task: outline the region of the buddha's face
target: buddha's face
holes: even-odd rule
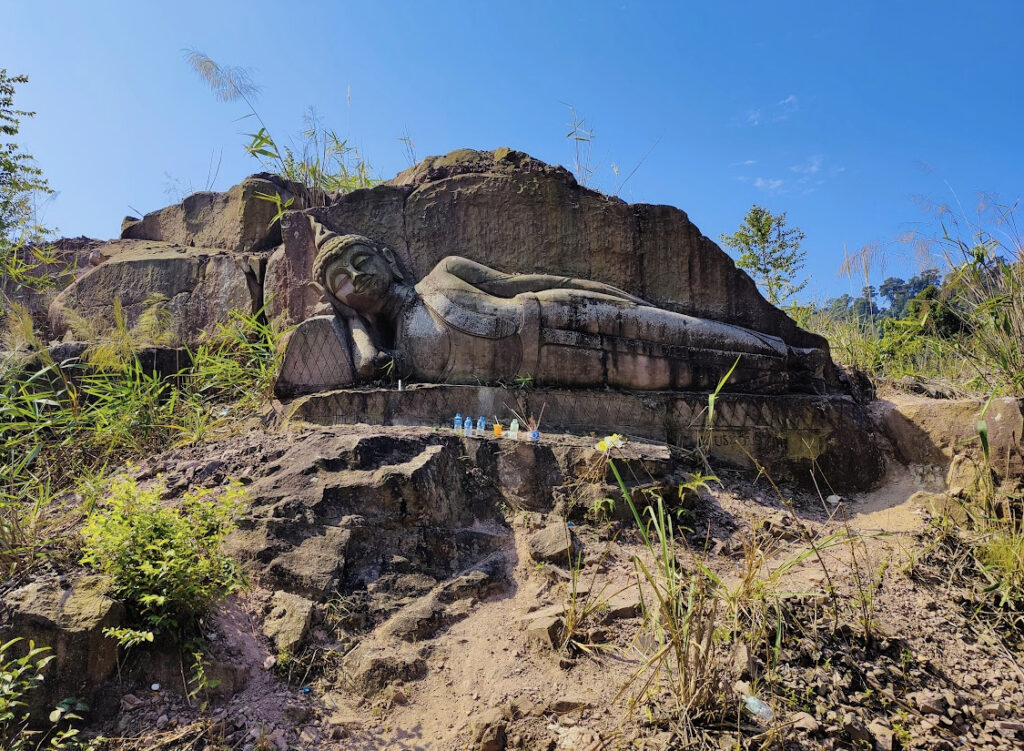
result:
[[[372,248],[364,244],[358,243],[350,246],[336,259],[327,266],[324,272],[324,284],[327,290],[341,302],[362,313],[369,314],[377,313],[383,303],[385,294],[394,277],[387,260]]]

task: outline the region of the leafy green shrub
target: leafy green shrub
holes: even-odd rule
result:
[[[234,561],[220,550],[224,538],[234,527],[234,517],[244,499],[243,487],[235,483],[222,490],[194,489],[187,492],[177,508],[162,504],[160,498],[163,488],[158,485],[142,491],[131,477],[121,477],[113,484],[108,501],[93,512],[85,524],[82,562],[111,577],[115,594],[124,599],[141,625],[155,633],[182,637],[194,630],[203,614],[217,601],[244,585],[244,578]]]

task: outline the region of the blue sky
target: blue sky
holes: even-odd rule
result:
[[[878,242],[887,258],[877,277],[914,274],[919,262],[897,236],[930,225],[918,197],[945,204],[959,199],[970,212],[981,190],[1014,201],[1022,192],[1024,149],[1021,142],[1024,3],[1016,2],[521,2],[281,2],[66,3],[5,1],[0,16],[0,66],[31,77],[17,92],[16,105],[38,113],[23,125],[20,139],[60,193],[45,208],[44,219],[67,235],[117,236],[122,216],[163,207],[181,190],[205,188],[211,162],[221,162],[214,189],[224,189],[259,167],[241,148],[251,127],[244,104],[219,102],[186,64],[183,49],[198,48],[222,64],[247,67],[263,90],[255,106],[281,142],[300,129],[307,106],[359,148],[380,177],[387,178],[409,165],[399,136],[409,135],[420,158],[458,148],[511,146],[550,162],[571,165],[572,147],[566,136],[570,102],[594,132],[591,160],[596,186],[631,201],[678,205],[711,238],[733,230],[753,202],[787,214],[806,234],[808,295],[819,298],[850,291],[852,283],[835,275],[844,250]],[[648,151],[632,179],[618,185]]]

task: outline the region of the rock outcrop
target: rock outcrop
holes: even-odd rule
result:
[[[200,192],[189,196],[180,203],[147,214],[141,219],[127,217],[122,224],[121,239],[152,240],[174,243],[189,247],[215,248],[241,253],[270,249],[280,243],[280,226],[273,219],[277,211],[276,204],[268,198],[278,194],[283,204],[293,199],[292,208],[302,208],[305,191],[298,185],[269,173],[260,173],[251,176],[224,192]]]
[[[439,425],[458,412],[474,415],[509,415],[509,406],[521,415],[543,415],[544,441],[537,447],[523,448],[514,444],[503,449],[494,469],[512,505],[529,509],[544,495],[540,490],[558,468],[548,453],[548,432],[564,431],[578,435],[619,433],[691,449],[698,446],[716,460],[735,466],[755,469],[753,458],[776,479],[788,478],[812,487],[814,479],[844,490],[871,488],[883,478],[886,467],[886,441],[879,438],[865,408],[844,396],[720,394],[716,402],[712,431],[706,430],[708,399],[706,394],[675,392],[578,391],[561,389],[510,390],[502,387],[419,384],[403,389],[342,389],[295,399],[289,407],[289,418],[295,422],[328,425],[359,421],[379,425]],[[530,472],[519,472],[520,462],[530,464]]]
[[[105,577],[89,575],[67,582],[41,578],[5,596],[3,604],[4,613],[0,627],[0,642],[19,637],[24,641],[17,646],[25,650],[30,640],[38,647],[50,648],[46,655],[54,657],[44,670],[45,680],[39,689],[32,693],[30,711],[33,717],[42,722],[59,701],[74,696],[90,704],[102,685],[113,674],[117,659],[117,642],[103,634],[103,629],[120,625],[125,613],[123,605],[108,595],[110,581]]]
[[[284,249],[276,251],[269,264],[265,288],[273,294],[272,312],[286,313],[293,322],[308,317],[320,295],[308,286],[315,249],[305,213],[338,232],[364,235],[391,248],[412,282],[420,279],[444,257],[457,254],[504,271],[560,274],[612,284],[666,309],[735,324],[781,337],[792,346],[828,348],[823,338],[802,330],[761,296],[754,283],[728,256],[692,224],[685,213],[674,207],[627,203],[580,186],[566,169],[546,164],[509,148],[486,152],[462,149],[441,157],[431,157],[382,185],[341,196],[331,206],[288,214],[283,221]]]
[[[250,313],[260,305],[259,282],[260,259],[229,253],[221,249],[188,246],[170,242],[134,240],[120,240],[98,247],[109,259],[84,274],[56,297],[49,309],[50,324],[58,337],[70,331],[95,337],[115,325],[113,301],[119,298],[128,330],[136,326],[145,312],[155,308],[160,313],[155,318],[163,343],[195,343],[204,332],[212,332],[218,324],[227,322],[233,309]]]

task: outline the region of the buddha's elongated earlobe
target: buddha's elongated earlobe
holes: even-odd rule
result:
[[[400,282],[406,281],[397,263],[395,255],[391,249],[382,245],[380,245],[375,248],[387,262],[395,279]]]

